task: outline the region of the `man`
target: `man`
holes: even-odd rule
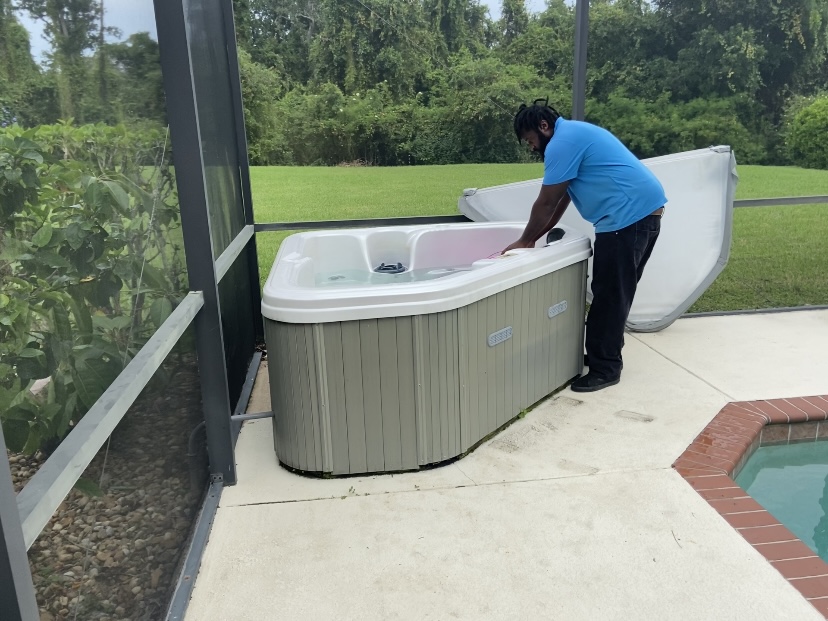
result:
[[[621,352],[624,342],[624,330],[637,286],[660,232],[660,220],[666,200],[663,188],[655,176],[609,131],[585,122],[564,120],[545,100],[537,100],[530,106],[522,104],[514,119],[516,136],[541,155],[544,165],[544,176],[541,190],[532,208],[530,219],[520,239],[504,249],[529,248],[558,223],[571,200],[582,217],[594,225],[596,234],[593,252],[592,279],[593,298],[586,324],[586,363],[590,371],[572,383],[571,389],[576,392],[590,392],[618,384],[623,366]]]

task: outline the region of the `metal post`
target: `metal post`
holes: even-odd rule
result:
[[[203,408],[212,480],[228,484],[236,483],[236,477],[230,416],[232,411],[230,402],[220,305],[213,248],[199,119],[183,0],[154,0],[155,13],[169,125],[172,141],[190,289],[203,292],[204,306],[195,319],[196,338]]]
[[[584,120],[585,116],[586,82],[587,52],[587,44],[589,24],[589,0],[576,0],[575,29],[575,46],[572,105],[572,120]]]
[[[240,181],[244,208],[245,224],[250,225],[255,224],[249,170],[249,162],[241,85],[233,7],[233,3],[228,1],[222,3],[224,10],[224,22],[228,53],[229,71],[236,128]],[[264,343],[264,331],[261,313],[261,297],[257,248],[255,236],[248,243],[245,253],[248,264],[254,319],[254,335],[256,342]]]
[[[8,461],[4,456],[0,461],[0,615],[4,621],[28,621],[40,618],[17,504]],[[0,426],[0,447],[6,447],[2,430]]]

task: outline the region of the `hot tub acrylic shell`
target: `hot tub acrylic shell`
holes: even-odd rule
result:
[[[562,240],[502,258],[485,259],[518,238],[524,227],[519,223],[485,223],[326,231],[293,235],[283,242],[262,294],[274,423],[275,450],[283,465],[306,473],[340,475],[413,470],[460,456],[518,416],[520,412],[566,384],[582,370],[586,270],[592,247],[587,237],[568,228]],[[414,271],[466,265],[474,268],[426,281],[317,287],[318,277],[342,270],[371,270],[382,263],[398,263]]]

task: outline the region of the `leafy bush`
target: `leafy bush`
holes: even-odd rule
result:
[[[496,59],[478,61],[460,54],[453,70],[434,70],[429,77],[432,87],[429,92],[420,92],[412,97],[396,101],[389,84],[383,82],[370,89],[347,95],[335,84],[330,83],[294,88],[275,104],[277,125],[271,132],[287,147],[279,162],[306,165],[336,165],[346,162],[361,161],[373,165],[442,164],[476,162],[511,162],[525,160],[527,151],[518,144],[512,129],[513,115],[520,103],[533,100],[537,93],[550,95],[553,102],[566,101],[569,96],[553,83],[537,76],[527,68],[508,67]],[[249,139],[257,134],[248,128]],[[263,123],[256,121],[254,127],[262,127]]]
[[[698,99],[685,103],[670,104],[666,94],[653,103],[612,94],[606,102],[588,102],[586,119],[610,130],[640,158],[645,158],[722,144],[731,145],[740,163],[750,164],[763,163],[767,156],[764,136],[747,129],[738,115],[740,103],[737,99]]]
[[[293,163],[291,152],[279,127],[276,100],[284,94],[284,88],[276,73],[252,61],[248,52],[241,48],[238,52],[249,160],[252,165],[288,165]]]
[[[0,415],[8,448],[27,452],[54,447],[100,396],[153,331],[164,321],[186,287],[177,198],[166,132],[158,124],[134,127],[94,125],[76,127],[69,122],[25,130],[15,125],[0,130],[0,352]],[[43,389],[31,390],[38,379]]]
[[[828,97],[821,97],[797,111],[790,122],[786,137],[787,145],[793,163],[808,168],[815,168],[828,169],[828,117]]]

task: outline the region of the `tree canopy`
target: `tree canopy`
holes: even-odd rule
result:
[[[528,156],[511,134],[511,116],[520,103],[544,96],[566,115],[571,103],[574,38],[574,7],[562,0],[548,0],[544,11],[530,15],[524,0],[501,0],[500,18],[494,21],[480,0],[233,0],[250,152],[253,164],[335,164],[357,160],[376,165],[520,161]],[[611,128],[640,158],[722,142],[733,146],[740,161],[748,163],[804,163],[812,149],[798,144],[806,134],[791,124],[803,107],[824,99],[828,82],[828,0],[591,0],[588,54],[587,120]],[[0,122],[31,126],[66,119],[114,124],[134,119],[165,120],[158,45],[144,32],[112,44],[102,0],[0,0]],[[21,12],[41,22],[51,48],[42,67],[31,58],[29,35],[16,18]]]

